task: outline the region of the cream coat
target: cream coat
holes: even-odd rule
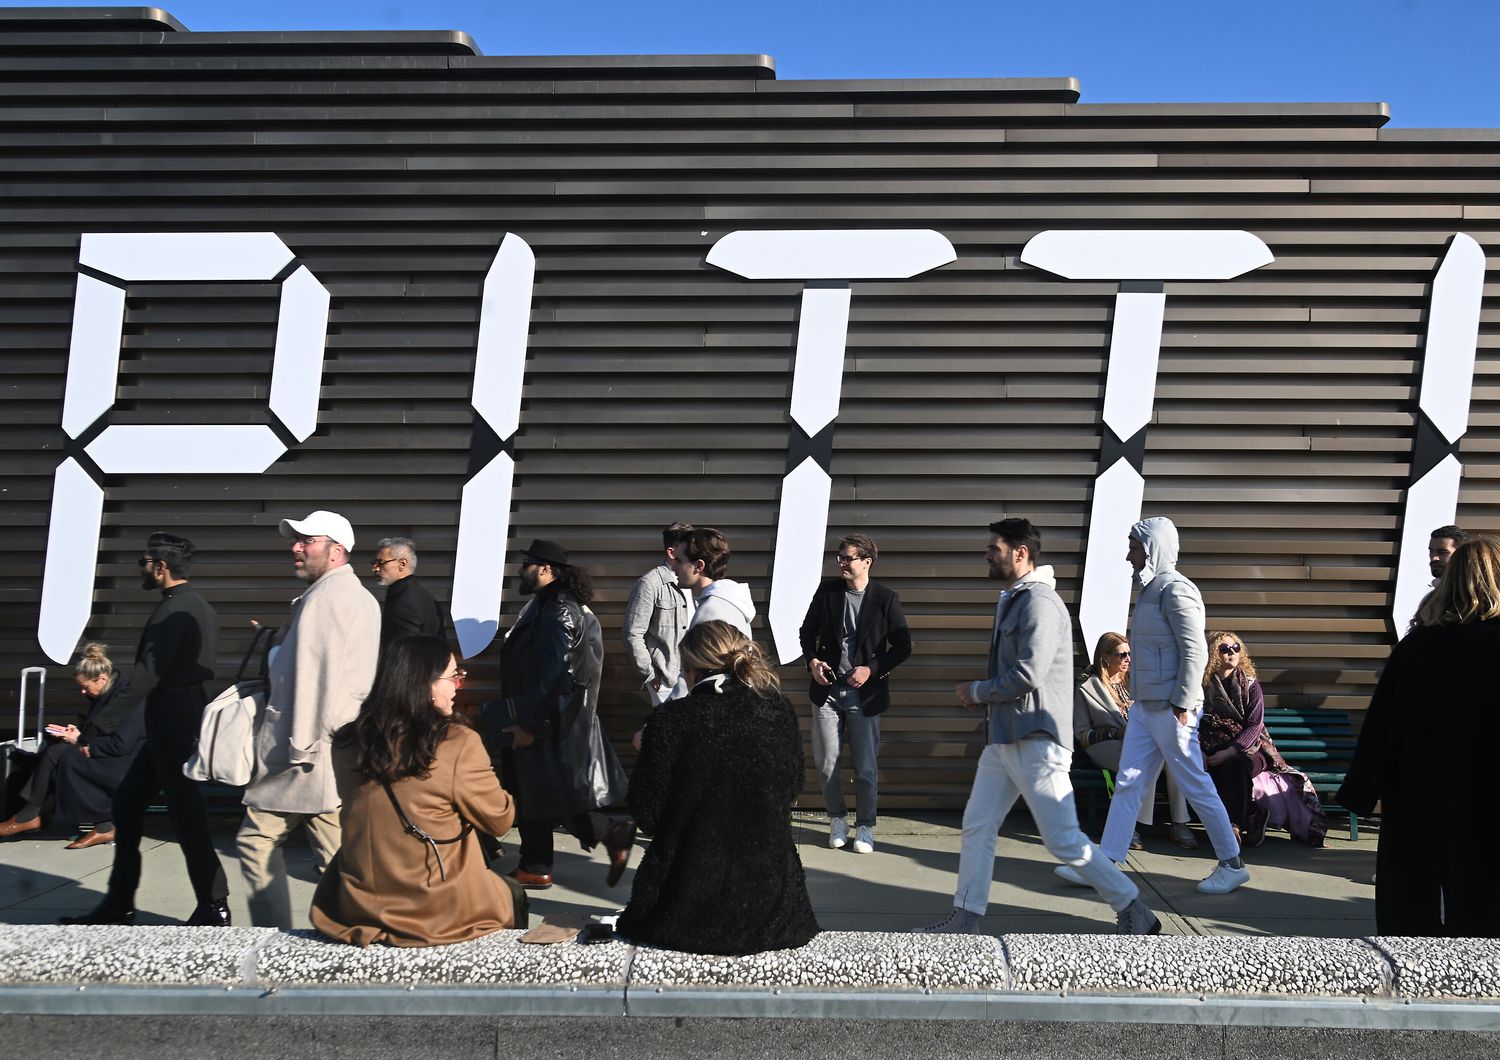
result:
[[[334,731],[353,721],[372,685],[379,648],[381,617],[379,602],[361,584],[348,564],[327,571],[293,603],[291,620],[282,636],[271,666],[267,702],[257,728],[255,773],[243,802],[258,809],[283,813],[320,814],[337,810],[340,804],[329,748]]]

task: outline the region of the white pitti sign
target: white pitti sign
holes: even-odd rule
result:
[[[315,431],[330,294],[274,233],[107,233],[82,236],[62,425],[71,440],[95,430],[115,402],[126,285],[131,282],[279,281],[281,290],[269,407],[291,437],[303,442]],[[1104,231],[1043,231],[1027,243],[1020,260],[1068,280],[1119,280],[1103,408],[1104,427],[1121,443],[1141,440],[1152,413],[1167,280],[1232,280],[1275,260],[1265,242],[1244,231]],[[70,456],[56,470],[38,629],[40,646],[58,664],[69,661],[90,618],[106,478],[118,474],[257,474],[272,465],[286,449],[276,431],[264,425],[106,425],[83,447],[99,476]],[[810,438],[832,426],[838,415],[852,280],[911,278],[957,260],[950,240],[932,230],[735,231],[717,241],[706,262],[747,280],[804,281],[791,392],[791,419]],[[1455,521],[1461,465],[1453,453],[1467,428],[1485,266],[1484,251],[1470,236],[1455,235],[1433,282],[1418,407],[1452,450],[1410,485],[1406,498],[1391,618],[1403,630],[1428,586],[1426,546],[1430,528]],[[518,431],[536,258],[523,238],[506,234],[484,282],[471,403],[476,417],[504,444]],[[507,540],[515,460],[502,450],[471,476],[462,491],[451,610],[464,657],[479,655],[498,634],[505,555],[493,543]],[[782,663],[799,657],[798,629],[820,578],[832,482],[827,468],[808,455],[783,478],[769,607],[771,632]],[[1140,517],[1145,482],[1138,467],[1123,455],[1098,471],[1094,490],[1079,609],[1086,644],[1126,624],[1130,581],[1122,557],[1127,528]]]

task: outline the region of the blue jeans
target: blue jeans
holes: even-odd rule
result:
[[[859,707],[859,692],[840,682],[834,685],[824,703],[813,708],[812,740],[814,761],[821,779],[826,808],[830,817],[844,818],[846,811],[840,756],[842,745],[848,744],[855,774],[856,826],[874,827],[876,821],[878,785],[879,716],[865,716]]]

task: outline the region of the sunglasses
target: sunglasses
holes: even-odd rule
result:
[[[1219,645],[1217,650],[1224,655],[1232,655],[1241,653],[1242,649],[1242,645],[1238,643],[1225,643]]]
[[[1129,651],[1124,651],[1120,652],[1111,652],[1112,657],[1123,659],[1130,659],[1132,653]]]

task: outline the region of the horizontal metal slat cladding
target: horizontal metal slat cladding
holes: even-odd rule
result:
[[[917,653],[894,677],[881,784],[889,808],[960,806],[982,735],[951,695],[954,682],[982,675],[995,593],[980,556],[991,519],[1026,514],[1040,525],[1065,600],[1077,611],[1116,283],[1063,280],[1020,263],[1025,242],[1048,228],[1247,229],[1268,243],[1277,261],[1231,282],[1167,282],[1158,387],[1145,450],[1146,514],[1169,514],[1183,531],[1183,569],[1202,586],[1212,626],[1244,634],[1274,705],[1362,711],[1386,654],[1402,499],[1413,467],[1416,397],[1432,276],[1455,231],[1500,247],[1500,131],[1386,129],[1383,103],[1090,104],[1073,79],[783,82],[766,56],[482,57],[463,33],[197,34],[151,14],[113,23],[80,9],[0,12],[0,186],[0,347],[7,365],[0,401],[0,535],[12,560],[0,581],[0,660],[10,669],[43,662],[35,629],[54,472],[67,444],[60,425],[81,234],[116,231],[275,231],[332,296],[317,432],[258,476],[122,475],[109,480],[89,633],[127,661],[150,605],[133,564],[145,534],[162,527],[193,536],[204,554],[196,578],[221,612],[220,677],[228,679],[249,641],[249,619],[277,620],[296,591],[276,522],[321,506],[345,512],[357,527],[361,574],[377,537],[405,534],[420,543],[424,579],[447,599],[472,434],[471,388],[482,279],[504,234],[524,237],[537,257],[510,539],[493,543],[509,557],[534,536],[563,540],[593,571],[608,645],[602,715],[622,754],[647,711],[619,642],[620,615],[634,579],[656,561],[660,527],[677,518],[723,527],[735,548],[731,576],[749,583],[764,620],[790,422],[787,410],[801,283],[742,281],[704,263],[718,239],[737,229],[935,228],[955,244],[957,262],[908,281],[854,281],[839,422],[833,441],[830,539],[859,528],[882,545],[875,574],[903,595]],[[256,285],[139,283],[128,288],[114,423],[265,423],[277,300]],[[1482,314],[1458,521],[1480,530],[1500,523],[1500,311],[1488,286]],[[497,650],[471,661],[467,703],[495,694]],[[49,664],[55,717],[74,710],[65,669]],[[783,670],[792,700],[805,705],[803,669]],[[510,563],[503,627],[518,608]],[[16,690],[4,683],[0,716],[13,717]]]

